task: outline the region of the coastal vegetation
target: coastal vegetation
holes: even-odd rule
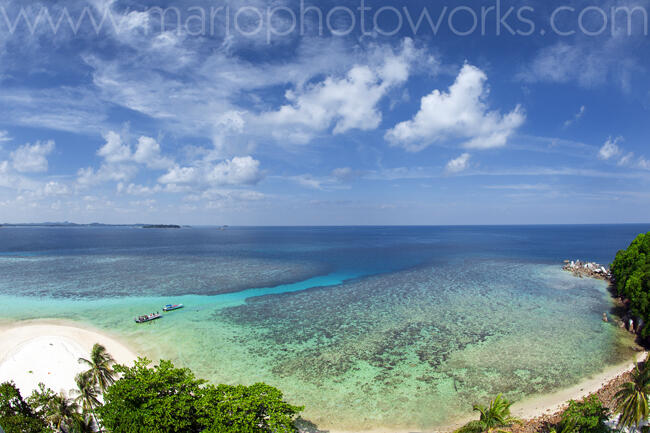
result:
[[[637,430],[641,422],[647,419],[650,413],[648,398],[650,394],[650,370],[647,368],[639,369],[637,366],[631,375],[631,381],[623,384],[620,390],[616,393],[617,410],[620,414],[619,422],[619,426],[622,426]]]
[[[473,405],[473,410],[480,413],[479,419],[470,422],[456,431],[456,433],[494,433],[505,432],[504,428],[522,422],[517,418],[513,417],[510,412],[511,403],[500,394],[486,406],[478,404]]]
[[[93,348],[89,359],[80,358],[79,362],[89,367],[75,377],[77,388],[68,395],[64,393],[57,394],[41,385],[25,400],[13,382],[6,382],[0,385],[0,424],[7,433],[87,433],[100,431],[110,433],[297,433],[294,421],[303,408],[284,402],[282,391],[261,382],[250,386],[212,385],[197,377],[188,368],[177,368],[169,361],[161,360],[158,365],[151,366],[151,361],[141,357],[130,367],[116,364],[103,346],[96,344]]]
[[[566,410],[562,413],[561,420],[558,424],[551,429],[551,432],[570,433],[609,433],[611,430],[607,424],[610,414],[610,412],[594,394],[582,401],[570,400]]]
[[[638,235],[627,249],[618,252],[611,266],[611,271],[614,278],[618,294],[629,301],[629,309],[633,316],[641,319],[641,325],[640,335],[646,341],[650,336],[650,328],[642,325],[650,321],[650,233]],[[639,330],[639,325],[637,325],[637,333]]]

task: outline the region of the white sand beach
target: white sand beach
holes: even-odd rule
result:
[[[585,380],[577,385],[549,394],[527,400],[514,404],[512,408],[513,415],[525,419],[531,419],[542,415],[555,413],[567,405],[568,400],[579,400],[599,390],[610,381],[627,372],[633,369],[636,363],[643,361],[647,358],[649,352],[639,352],[635,359],[623,364],[608,368],[603,372]]]
[[[78,363],[78,357],[88,358],[93,345],[97,343],[102,344],[118,363],[131,364],[136,358],[136,354],[123,344],[100,332],[56,321],[32,321],[9,326],[0,327],[0,383],[12,379],[25,397],[41,382],[56,392],[69,390],[75,388],[74,378],[77,373],[84,370],[84,366]]]

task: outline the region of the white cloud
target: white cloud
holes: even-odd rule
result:
[[[465,170],[469,167],[469,163],[471,156],[469,153],[464,153],[457,158],[450,160],[446,165],[446,171],[449,173],[458,173]]]
[[[623,167],[629,167],[646,170],[650,170],[650,161],[646,159],[643,155],[636,157],[634,152],[626,152],[620,145],[624,138],[619,136],[615,139],[609,138],[601,148],[598,153],[598,157],[603,160],[609,160],[620,155],[624,155],[618,158],[617,165]]]
[[[3,187],[13,189],[20,191],[36,191],[41,187],[41,183],[33,180],[25,176],[16,173],[9,161],[0,161],[0,187]]]
[[[322,190],[323,189],[323,185],[327,180],[317,178],[311,175],[307,174],[301,174],[303,175],[290,176],[286,178],[289,180],[295,182],[304,187],[313,189]]]
[[[643,169],[646,170],[650,170],[650,160],[647,160],[644,156],[640,157],[637,163],[638,167]]]
[[[152,187],[130,183],[131,184],[126,185],[121,181],[117,186],[117,193],[124,193],[130,195],[151,195],[162,191],[162,187],[160,185],[156,185]]]
[[[121,164],[102,164],[98,170],[95,170],[91,167],[79,169],[77,173],[77,181],[80,186],[90,186],[110,181],[121,182],[126,182],[132,179],[137,173],[137,167],[131,165]]]
[[[385,137],[392,145],[404,147],[408,151],[417,152],[435,143],[458,138],[465,141],[461,144],[467,148],[484,149],[504,146],[511,135],[525,120],[525,115],[520,105],[508,114],[502,115],[497,111],[490,111],[485,101],[488,92],[485,86],[487,78],[484,72],[473,66],[465,64],[447,93],[436,90],[422,98],[420,110],[412,120],[401,122],[387,132]]]
[[[358,177],[364,174],[359,170],[352,169],[351,167],[340,167],[342,168],[337,168],[333,170],[331,174],[333,178],[334,178],[340,182],[348,182],[353,180]]]
[[[632,161],[634,157],[634,153],[632,152],[630,152],[621,157],[617,164],[617,165],[621,166],[625,166],[629,165]]]
[[[121,137],[119,134],[113,131],[110,131],[103,135],[106,142],[98,151],[97,154],[105,159],[108,163],[117,163],[129,161],[131,158],[131,150],[129,144],[123,144]]]
[[[638,67],[632,54],[635,49],[634,39],[620,34],[603,40],[596,40],[592,38],[576,40],[571,43],[561,42],[540,49],[534,59],[517,75],[520,80],[531,83],[540,82],[553,82],[562,83],[575,82],[584,87],[591,87],[611,82],[616,82],[624,89],[629,89],[630,73]]]
[[[504,185],[486,185],[482,187],[487,189],[491,189],[502,190],[500,189],[509,190],[525,191],[542,190],[550,190],[551,186],[548,184],[508,184]]]
[[[598,157],[603,160],[607,160],[611,158],[620,154],[621,150],[619,146],[620,142],[624,139],[622,137],[618,137],[614,139],[611,137],[609,137],[602,147],[599,149]]]
[[[43,191],[45,195],[64,195],[69,193],[69,189],[67,185],[54,181],[50,181],[44,185]]]
[[[154,169],[162,169],[167,168],[173,165],[173,161],[166,157],[161,156],[161,149],[159,143],[151,137],[141,136],[138,141],[135,152],[133,155],[133,161],[144,164],[148,167]]]
[[[78,171],[78,184],[82,186],[88,186],[110,181],[119,182],[126,182],[132,179],[139,170],[137,164],[141,164],[156,170],[169,168],[174,166],[174,161],[167,157],[162,156],[159,143],[151,137],[141,136],[136,144],[135,153],[129,144],[124,142],[121,135],[112,130],[103,135],[105,142],[96,153],[105,160],[97,170],[91,167],[83,168]]]
[[[37,142],[32,145],[28,143],[21,146],[11,153],[12,164],[15,169],[20,172],[44,172],[48,170],[48,163],[47,156],[55,149],[55,142],[50,140],[45,142]]]
[[[12,139],[9,135],[8,131],[4,130],[0,130],[0,143],[5,142],[11,141]]]
[[[278,137],[287,138],[294,142],[301,143],[308,142],[315,133],[331,128],[334,134],[344,133],[352,129],[367,130],[377,129],[382,119],[382,115],[377,106],[380,100],[395,86],[403,83],[408,79],[411,67],[417,55],[411,39],[405,39],[400,52],[386,51],[381,61],[375,64],[357,65],[353,67],[342,77],[328,76],[318,84],[287,91],[285,96],[289,104],[284,105],[277,110],[264,113],[259,118],[262,124],[268,124],[274,127]]]
[[[579,120],[583,117],[586,111],[586,106],[582,105],[577,113],[570,119],[564,122],[564,127],[567,128]]]
[[[163,184],[175,185],[190,184],[215,186],[234,185],[253,185],[258,183],[262,179],[263,175],[260,169],[260,162],[249,156],[242,157],[233,157],[232,159],[221,161],[215,164],[203,161],[198,161],[195,166],[183,167],[176,165],[169,169],[168,172],[161,176],[158,181]]]
[[[207,174],[206,179],[210,184],[219,185],[251,185],[256,184],[262,179],[262,174],[259,169],[260,163],[249,155],[244,157],[235,157],[230,160],[223,161],[214,166]]]

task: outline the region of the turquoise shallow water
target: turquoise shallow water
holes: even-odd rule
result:
[[[612,306],[603,281],[574,278],[560,269],[561,259],[577,257],[600,260],[638,227],[613,227],[608,241],[600,243],[581,232],[534,228],[402,229],[316,229],[259,229],[261,233],[232,233],[224,241],[211,231],[162,232],[156,237],[148,232],[100,231],[0,233],[4,248],[0,261],[0,302],[12,307],[3,311],[1,319],[60,318],[84,322],[122,337],[153,359],[168,358],[215,382],[244,383],[263,381],[281,387],[292,402],[306,405],[304,416],[324,428],[362,430],[377,427],[424,429],[444,425],[468,414],[472,404],[500,392],[515,400],[569,386],[631,356],[631,342],[615,326],[601,322],[602,313]],[[148,325],[134,325],[132,317],[158,309],[167,302],[182,302],[188,306]]]

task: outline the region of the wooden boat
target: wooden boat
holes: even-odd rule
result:
[[[161,309],[165,312],[167,312],[183,308],[185,306],[182,304],[177,304],[171,305],[173,304],[169,304],[165,306]]]
[[[158,313],[154,313],[156,314],[151,314],[147,315],[139,316],[134,319],[136,323],[144,323],[152,321],[158,319],[162,317],[162,315]]]

